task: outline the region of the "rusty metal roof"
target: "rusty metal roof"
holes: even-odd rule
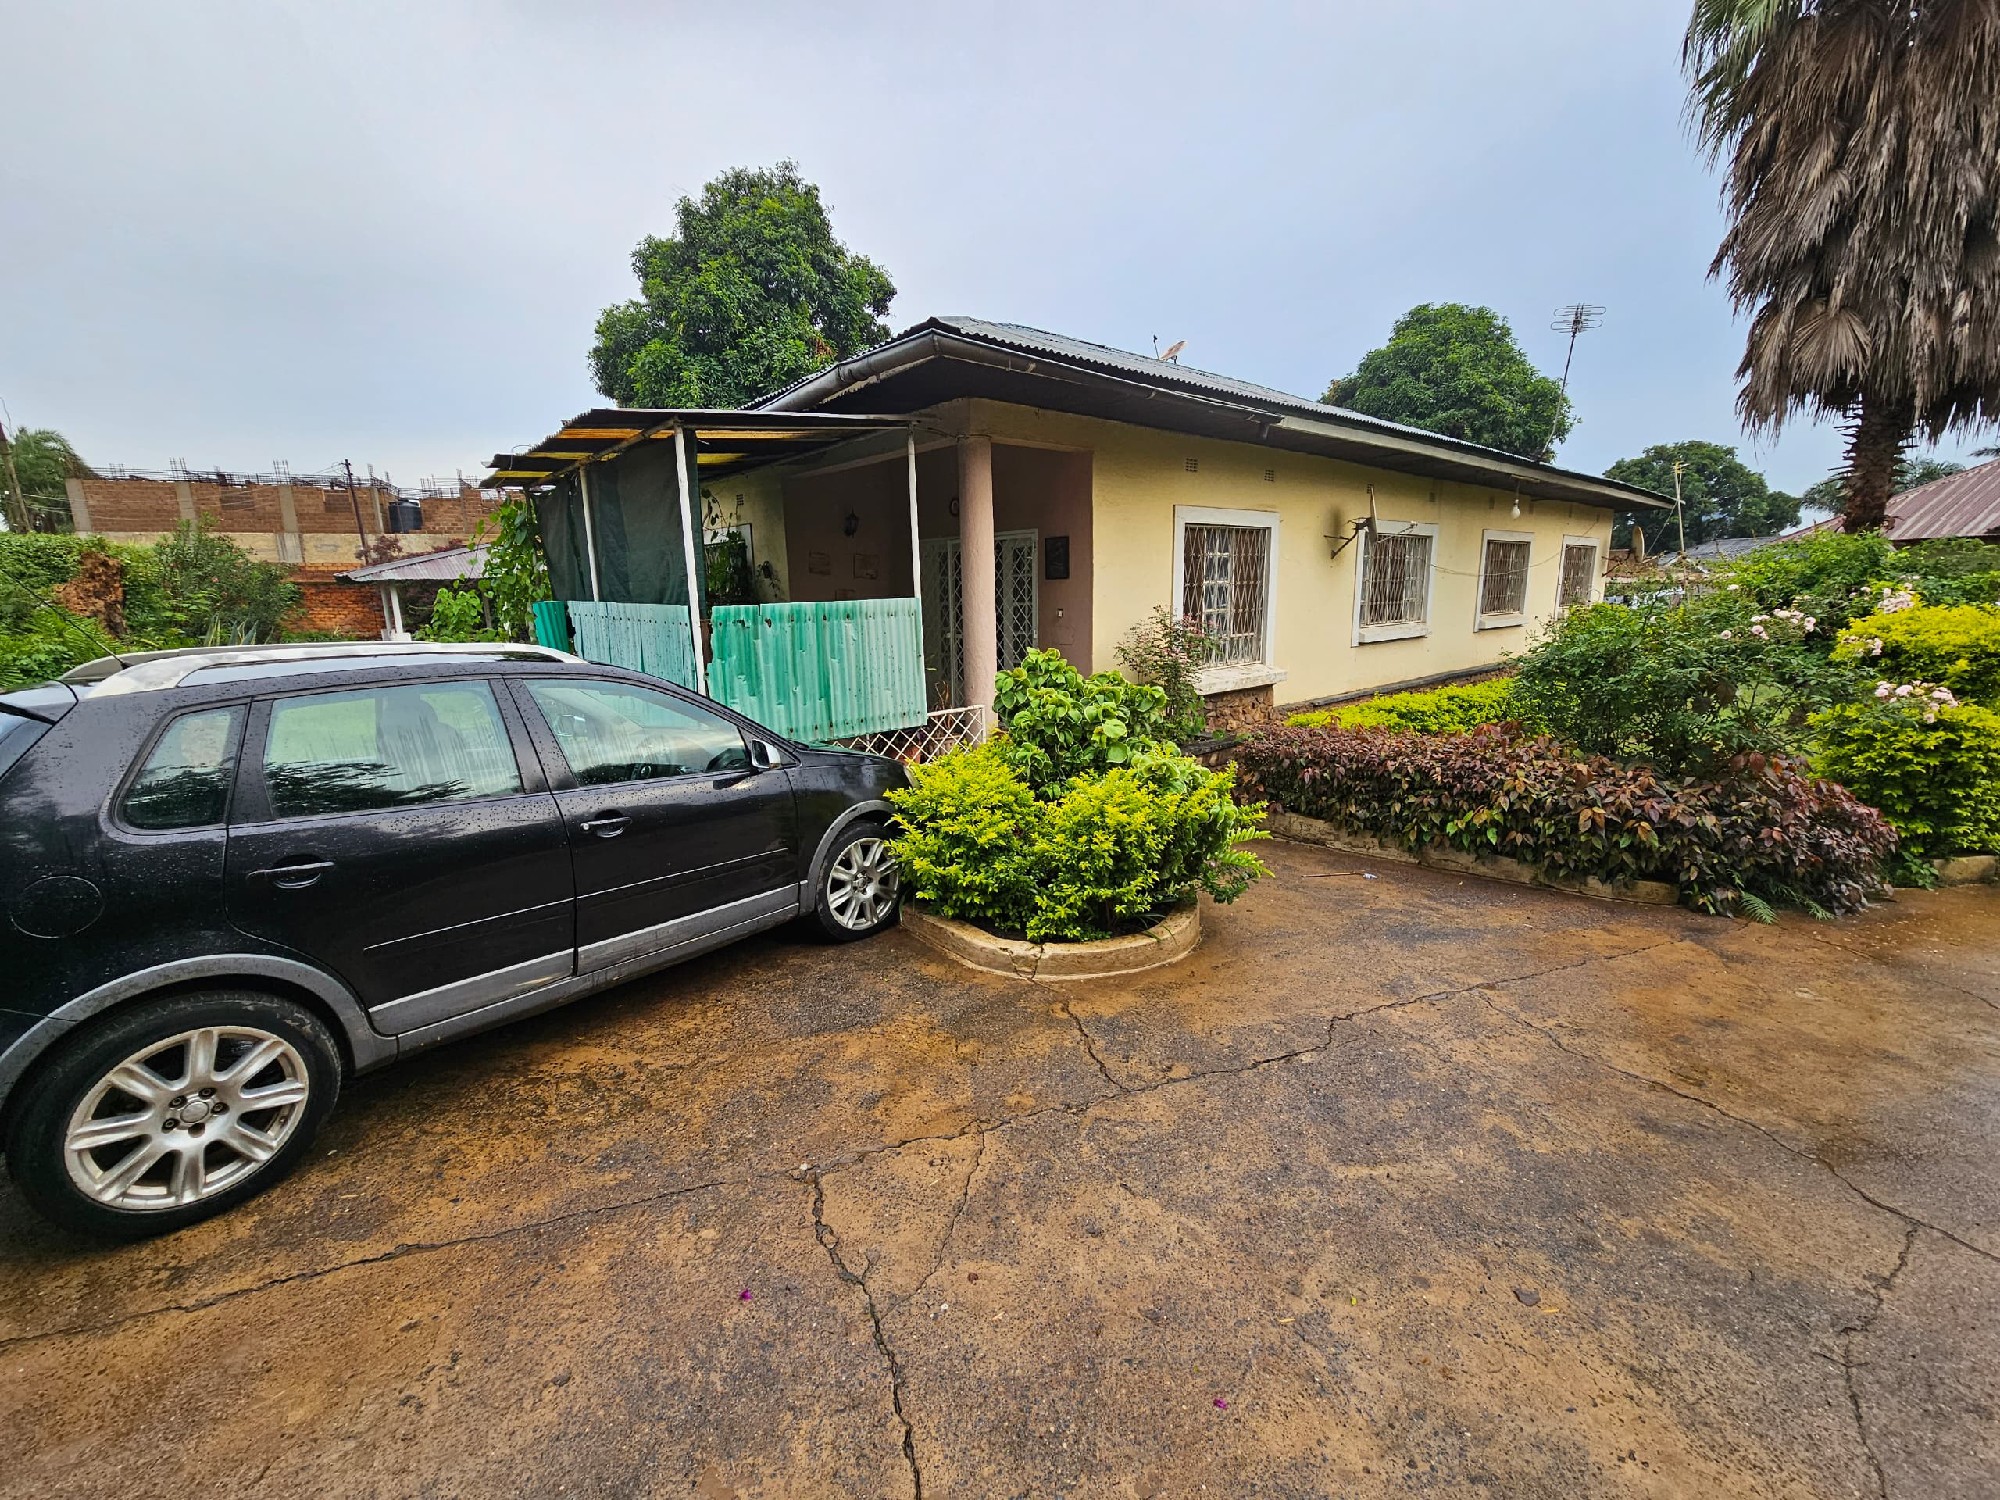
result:
[[[1893,496],[1888,503],[1887,532],[1897,542],[1964,537],[1979,538],[2000,537],[2000,459],[1916,487]]]

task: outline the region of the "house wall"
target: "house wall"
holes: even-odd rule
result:
[[[781,602],[792,598],[789,579],[789,551],[782,479],[769,468],[703,483],[704,524],[749,525],[752,565],[760,602]]]
[[[990,433],[996,444],[1068,448],[1086,455],[1091,506],[1089,665],[1115,666],[1117,645],[1158,604],[1172,604],[1175,505],[1275,512],[1279,523],[1273,663],[1288,674],[1273,690],[1278,702],[1300,702],[1424,676],[1491,665],[1524,649],[1554,612],[1564,537],[1592,537],[1604,556],[1609,547],[1611,512],[1562,502],[1521,500],[1521,517],[1512,516],[1512,492],[1403,474],[1335,460],[978,400],[959,407],[968,430]],[[1330,557],[1334,541],[1369,511],[1370,485],[1381,520],[1437,523],[1428,634],[1403,640],[1355,644],[1355,603],[1359,544]],[[1525,624],[1501,629],[1475,629],[1478,577],[1486,529],[1531,533],[1530,580]]]

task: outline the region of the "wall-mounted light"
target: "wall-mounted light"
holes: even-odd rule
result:
[[[858,515],[850,509],[845,518],[843,524],[843,532],[846,537],[854,537],[858,531],[860,522]],[[1518,504],[1515,512],[1518,514]]]

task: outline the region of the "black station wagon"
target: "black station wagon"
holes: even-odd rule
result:
[[[900,766],[878,756],[795,745],[714,703],[651,678],[533,647],[362,645],[201,649],[93,662],[53,684],[0,697],[0,1125],[14,1181],[51,1220],[101,1235],[156,1234],[220,1211],[270,1185],[300,1159],[344,1077],[606,987],[797,917],[835,941],[865,937],[896,921],[899,885],[887,845],[887,790],[905,783]]]

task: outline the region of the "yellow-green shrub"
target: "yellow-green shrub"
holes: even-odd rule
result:
[[[2000,715],[1974,704],[1937,700],[1930,685],[1918,683],[1904,696],[1894,694],[1828,709],[1810,720],[1820,745],[1811,758],[1816,773],[1837,782],[1878,810],[1897,828],[1905,855],[1928,858],[1957,853],[2000,850]]]
[[[1961,604],[1957,605],[1923,605],[1859,618],[1843,631],[1834,652],[1835,659],[1860,663],[1889,682],[1923,682],[1945,686],[1958,698],[2000,707],[2000,605]]]
[[[1519,716],[1513,700],[1513,679],[1495,678],[1480,682],[1450,685],[1431,690],[1388,694],[1356,703],[1292,715],[1286,723],[1303,727],[1382,728],[1430,733],[1460,733],[1486,724],[1506,722]]]

